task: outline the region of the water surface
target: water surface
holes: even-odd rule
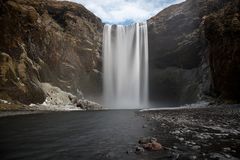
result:
[[[121,111],[111,111],[89,112],[59,112],[39,114],[19,116],[1,118],[0,123],[0,152],[2,159],[55,159],[59,160],[64,159],[79,159],[83,160],[104,159],[139,159],[139,156],[134,153],[130,154],[126,154],[126,151],[133,148],[137,143],[139,137],[148,135],[148,131],[142,127],[144,123],[144,120],[136,115],[135,111],[125,110]]]

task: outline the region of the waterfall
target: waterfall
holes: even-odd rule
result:
[[[120,25],[111,25],[107,24],[104,26],[103,39],[103,54],[104,59],[103,64],[104,80],[104,99],[106,107],[113,108],[119,108],[121,109],[126,108],[130,109],[147,107],[148,103],[148,42],[147,23],[138,23],[126,26]]]

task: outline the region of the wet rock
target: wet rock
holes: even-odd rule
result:
[[[145,144],[143,144],[143,148],[149,150],[154,151],[158,151],[163,149],[161,148],[163,148],[161,144],[155,141],[153,141],[153,142]]]
[[[157,142],[157,139],[153,137],[141,137],[139,141],[137,142],[140,144],[145,144],[155,142],[153,141]]]
[[[198,150],[202,147],[200,146],[196,145],[198,146],[192,146],[192,149],[194,150]]]
[[[41,83],[41,87],[46,96],[46,98],[43,104],[46,105],[70,105],[72,104],[71,99],[73,99],[75,96],[70,93],[66,92],[62,90],[58,87],[54,86],[49,83]]]
[[[139,154],[144,152],[144,148],[139,146],[138,145],[135,149],[135,153]]]
[[[231,155],[227,154],[225,154],[223,155],[227,158],[231,158]]]
[[[70,101],[74,104],[78,104],[77,103],[78,100],[76,96],[70,95],[68,97]]]
[[[231,148],[230,147],[225,147],[227,148],[223,148],[224,153],[225,152],[227,152],[231,151]]]
[[[76,106],[84,110],[102,110],[103,108],[100,104],[84,99],[79,99],[77,102]]]
[[[222,160],[226,159],[222,154],[216,153],[211,153],[210,156],[211,159],[215,159]]]
[[[52,85],[48,83],[42,83],[41,86],[46,96],[44,103],[40,106],[45,105],[43,106],[47,106],[51,107],[48,109],[64,109],[62,108],[58,108],[61,106],[71,106],[72,109],[83,110],[101,110],[102,108],[102,106],[97,103],[84,99],[78,99],[76,96],[62,90],[58,87]],[[36,109],[40,109],[42,108],[38,108]],[[60,106],[57,108],[55,107]]]
[[[173,149],[178,149],[178,147],[177,146],[173,146]]]
[[[173,130],[172,134],[176,134],[177,135],[182,133],[178,130],[174,131]]]
[[[78,100],[76,104],[76,106],[80,108],[84,108],[83,102],[84,101]]]
[[[194,155],[189,158],[192,160],[196,160],[197,158],[198,157]]]
[[[162,149],[163,148],[161,144],[157,142],[157,139],[153,137],[142,137],[139,141],[138,143],[142,145],[143,148],[151,151],[158,151]]]

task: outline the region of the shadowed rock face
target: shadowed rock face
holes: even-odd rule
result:
[[[47,0],[4,0],[0,2],[1,7],[0,16],[0,53],[0,89],[1,91],[0,98],[17,100],[24,103],[40,103],[44,101],[45,95],[40,86],[40,82],[48,82],[64,90],[75,94],[78,88],[86,95],[97,95],[101,90],[101,77],[100,73],[101,67],[101,53],[102,25],[101,20],[86,9],[81,5],[69,2],[63,2]]]
[[[148,20],[150,65],[150,99],[154,102],[172,105],[191,103],[196,101],[202,98],[206,95],[215,96],[221,96],[224,98],[239,99],[239,89],[240,84],[239,73],[239,28],[239,0],[232,1],[224,0],[188,0],[183,3],[171,6],[165,9],[155,16]]]
[[[199,16],[199,2],[194,0],[189,0],[183,3],[171,6],[162,11],[154,17],[148,20],[149,39],[150,69],[150,98],[152,101],[170,105],[175,105],[194,102],[199,99],[198,94],[200,91],[199,84],[201,80],[201,75],[200,70],[202,62],[202,58],[205,47],[204,43],[201,40],[200,28],[201,19]]]
[[[216,95],[221,97],[221,98],[229,100],[240,101],[240,93],[239,95],[240,89],[240,0],[233,0],[228,2],[217,6],[220,9],[215,9],[216,11],[212,13],[205,17],[204,25],[204,29],[206,37],[209,43],[209,59],[212,77],[213,77],[213,88]]]

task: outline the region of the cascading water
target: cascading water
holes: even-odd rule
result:
[[[104,71],[104,97],[105,105],[110,108],[128,108],[130,109],[147,107],[148,103],[148,42],[147,23],[137,23],[132,25],[127,26],[119,25],[110,25],[106,24],[104,27],[103,37]]]

